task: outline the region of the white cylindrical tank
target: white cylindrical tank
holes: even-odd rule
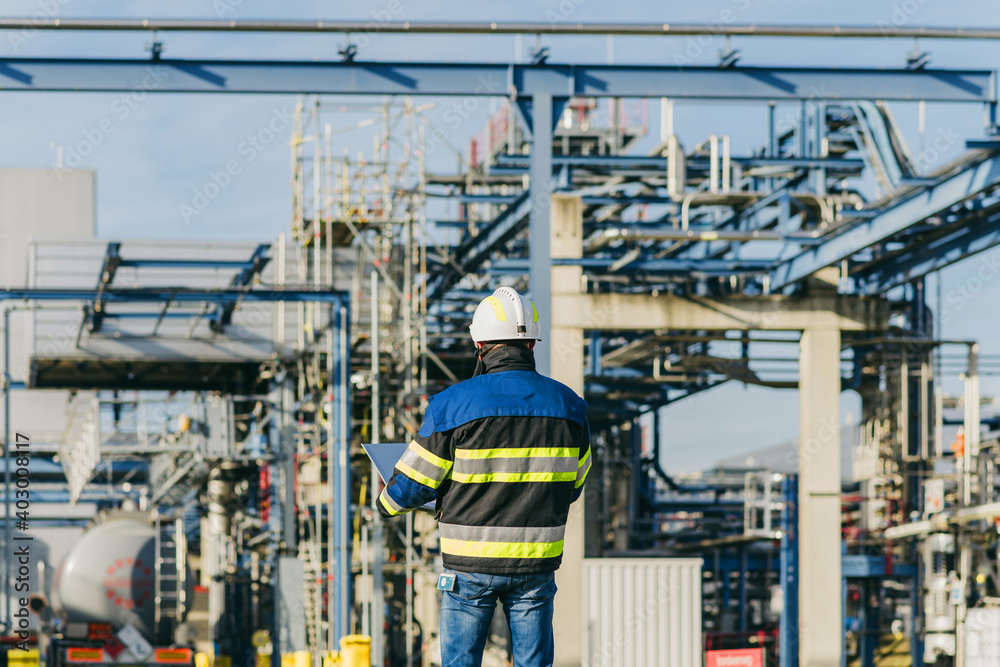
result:
[[[67,554],[53,576],[52,601],[54,612],[65,622],[113,623],[116,627],[129,622],[153,643],[170,639],[156,637],[154,605],[155,589],[156,533],[150,514],[137,512],[121,512],[108,515],[103,522],[88,530]],[[193,582],[187,566],[188,597],[193,591]],[[177,605],[176,598],[171,598],[162,604]],[[173,580],[168,587],[175,587]]]

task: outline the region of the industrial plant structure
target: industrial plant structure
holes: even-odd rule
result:
[[[424,513],[385,523],[372,508],[380,488],[361,444],[408,441],[418,429],[429,397],[473,373],[468,327],[474,305],[502,284],[529,294],[542,314],[538,369],[577,391],[588,403],[595,466],[568,528],[556,607],[556,665],[701,667],[709,650],[761,649],[769,665],[812,667],[889,664],[979,666],[1000,664],[1000,554],[998,550],[1000,423],[978,381],[997,364],[975,341],[944,338],[934,274],[1000,244],[1000,152],[996,69],[937,69],[921,54],[902,56],[907,39],[997,39],[996,30],[893,28],[901,46],[899,68],[746,66],[731,48],[713,65],[571,63],[540,44],[549,34],[663,36],[702,34],[704,26],[652,24],[379,24],[380,34],[539,34],[531,62],[363,62],[349,44],[336,61],[166,59],[155,46],[147,59],[1,58],[0,81],[8,104],[39,91],[133,91],[154,66],[166,74],[152,93],[294,95],[290,221],[256,244],[95,239],[93,171],[0,169],[6,446],[5,635],[18,636],[15,541],[28,534],[37,542],[29,592],[42,599],[29,624],[50,664],[194,664],[200,652],[224,667],[327,665],[358,636],[370,639],[370,665],[437,665],[439,552],[436,522]],[[779,461],[680,475],[660,453],[666,439],[660,409],[731,381],[800,392],[798,449]],[[985,124],[959,159],[934,168],[907,144],[891,110],[904,105],[965,104],[983,108]],[[364,34],[365,23],[31,20],[33,28],[67,31],[318,32]],[[760,146],[737,152],[724,132],[682,143],[673,112],[681,104],[741,112],[758,104],[768,119]],[[728,26],[712,34],[819,39],[885,37],[883,28]],[[31,518],[26,531],[17,525],[18,434],[30,435]],[[490,108],[485,127],[457,136],[428,112],[435,102],[467,115]],[[861,426],[842,434],[839,398],[844,390],[861,396]],[[503,665],[508,637],[498,624],[487,658]],[[429,168],[426,157],[438,149],[455,155],[451,173]],[[368,151],[345,150],[347,136],[364,136]],[[959,378],[965,392],[947,396],[941,382]],[[344,109],[369,120],[344,127]],[[27,25],[2,18],[0,30]]]

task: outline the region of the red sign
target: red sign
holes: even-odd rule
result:
[[[120,654],[125,650],[125,646],[116,639],[113,638],[105,644],[104,651],[113,658],[117,659]]]
[[[707,667],[764,667],[764,648],[756,648],[754,649],[716,650],[707,651],[706,655],[707,659]]]
[[[88,623],[88,640],[98,642],[107,642],[114,638],[112,623]]]

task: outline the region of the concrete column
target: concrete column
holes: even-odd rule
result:
[[[531,203],[529,229],[530,296],[540,314],[550,314],[552,302],[550,239],[550,227],[552,164],[552,96],[548,94],[535,94],[532,99],[532,145],[530,159],[530,193]],[[544,375],[549,375],[551,368],[550,348],[542,344],[535,352],[537,370]],[[542,339],[546,341],[549,337],[549,327],[552,321],[549,316],[540,317]]]
[[[803,667],[840,667],[843,635],[842,606],[840,505],[841,481],[839,415],[840,373],[840,330],[833,328],[804,329],[800,344],[800,382],[799,509],[798,535],[799,555],[799,664]]]
[[[582,659],[583,626],[582,571],[584,552],[584,527],[585,499],[580,499],[572,506],[567,527],[562,565],[557,574],[558,593],[555,599],[554,629],[555,633],[555,667],[579,667]],[[582,397],[584,390],[583,328],[560,327],[561,313],[556,312],[544,313],[539,306],[540,321],[551,323],[550,335],[535,349],[548,348],[551,360],[550,376],[568,386]],[[580,198],[555,195],[551,201],[552,224],[550,237],[552,257],[567,258],[579,258],[582,254],[582,204]],[[551,268],[551,287],[553,294],[580,293],[582,270],[580,266],[556,266]]]

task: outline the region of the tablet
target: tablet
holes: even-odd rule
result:
[[[396,464],[401,458],[408,448],[408,443],[363,443],[363,447],[373,464],[383,482],[387,484],[388,480],[392,478]],[[432,501],[419,508],[433,512],[436,504]]]

